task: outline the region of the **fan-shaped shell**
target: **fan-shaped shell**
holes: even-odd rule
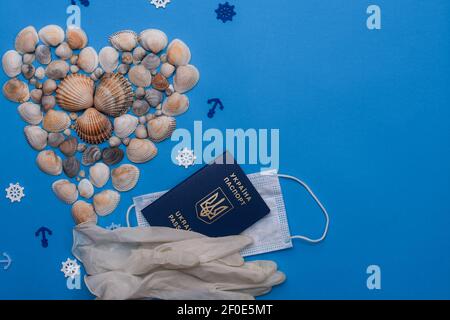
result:
[[[11,101],[20,103],[24,103],[30,99],[30,95],[29,88],[27,84],[21,81],[16,78],[12,78],[4,84],[3,89],[3,93],[5,97]]]
[[[168,41],[168,39],[166,35],[163,31],[155,29],[148,29],[143,31],[142,31],[139,36],[139,42],[143,48],[156,54],[163,50],[167,45]]]
[[[56,94],[56,99],[58,104],[64,109],[71,112],[75,112],[83,110],[92,107],[94,104],[94,89],[95,91],[94,81],[90,78],[84,75],[78,74],[71,74],[64,79],[59,85]]]
[[[90,178],[90,182],[95,186],[99,188],[101,188],[108,182],[110,175],[110,170],[108,166],[103,163],[99,162],[92,166],[89,170]]]
[[[70,118],[67,114],[66,112],[54,110],[55,109],[50,109],[46,114],[43,119],[43,127],[46,131],[51,132],[61,132],[68,128],[69,128],[71,122]]]
[[[93,73],[98,66],[99,60],[98,55],[95,49],[91,47],[85,47],[87,48],[82,49],[79,55],[77,63],[78,67],[79,67],[84,71],[88,73]]]
[[[79,195],[87,199],[91,198],[94,194],[94,188],[91,182],[87,179],[83,179],[79,182],[78,187]]]
[[[112,170],[111,177],[112,175],[112,182],[115,189],[121,192],[125,192],[130,190],[134,188],[138,182],[140,173],[139,169],[135,166],[130,164],[124,164],[117,168]]]
[[[175,129],[176,127],[176,119],[172,117],[163,115],[158,117],[157,117],[148,121],[147,126],[148,136],[152,141],[156,142],[160,142],[170,137]]]
[[[182,41],[178,39],[174,39],[169,45],[167,51],[167,56],[168,62],[175,66],[181,66],[189,64],[191,57],[191,53],[189,47]]]
[[[18,108],[18,112],[22,119],[26,122],[33,125],[37,125],[40,124],[43,118],[43,113],[40,106],[34,103],[28,102],[21,104]]]
[[[55,181],[52,185],[52,189],[56,196],[62,201],[67,204],[73,204],[78,198],[78,191],[76,185],[67,180],[63,179]]]
[[[121,116],[114,119],[114,132],[117,137],[121,138],[125,138],[132,134],[135,130],[139,122],[138,118],[129,114],[125,114]]]
[[[57,46],[64,41],[65,35],[64,31],[60,26],[54,25],[48,25],[39,30],[38,34],[41,41],[45,44],[49,46],[53,46],[53,47]]]
[[[142,139],[132,138],[126,150],[127,156],[129,160],[135,163],[144,163],[149,161],[154,158],[157,154],[157,149],[153,142],[146,139]]]
[[[184,93],[192,89],[198,82],[200,78],[200,75],[198,70],[195,66],[191,65],[181,66],[177,68],[174,78],[174,90],[180,93]]]
[[[12,78],[13,77],[18,76],[21,72],[23,63],[22,61],[22,57],[17,51],[13,50],[9,50],[3,55],[2,60],[2,66],[4,71],[7,76]]]
[[[74,220],[77,225],[83,223],[88,222],[92,222],[97,223],[97,215],[95,214],[94,207],[90,204],[82,200],[78,200],[73,204],[71,212],[72,212],[72,216]]]
[[[112,47],[107,46],[109,47],[106,47],[102,48],[99,54],[99,61],[100,65],[106,73],[111,73],[115,71],[119,64],[119,54],[117,50]]]
[[[176,116],[186,112],[189,106],[189,100],[187,96],[183,94],[177,93],[179,92],[174,92],[173,94],[166,99],[163,105],[162,110],[165,115],[172,116]]]
[[[42,150],[38,155],[36,161],[39,168],[44,172],[50,175],[52,175],[56,176],[61,174],[62,172],[62,159],[52,150]]]
[[[68,73],[70,69],[69,65],[66,61],[62,60],[55,60],[50,63],[47,67],[45,73],[48,78],[55,80],[59,80],[65,78]]]
[[[91,144],[99,144],[105,141],[111,137],[112,133],[112,127],[111,123],[107,117],[99,112],[94,108],[88,108],[81,116],[77,118],[76,122],[75,129],[79,137],[84,141]]]
[[[67,42],[71,48],[71,49],[75,50],[82,49],[86,46],[88,42],[88,38],[86,34],[81,28],[72,26],[67,29],[66,34]]]
[[[39,151],[44,149],[47,145],[47,143],[48,133],[44,130],[38,126],[26,126],[24,129],[24,133],[28,142],[32,148]]]
[[[133,66],[128,73],[129,79],[131,83],[138,87],[145,87],[143,88],[150,86],[152,81],[152,76],[150,71],[142,65],[136,65],[138,66]]]
[[[37,44],[39,40],[39,38],[38,34],[36,30],[33,26],[28,26],[19,32],[15,40],[15,47],[17,51],[23,54],[26,53],[30,53],[34,52]]]
[[[95,195],[93,200],[94,208],[97,214],[101,216],[105,216],[113,212],[117,207],[120,201],[120,193],[116,191],[112,190],[105,190]]]
[[[133,91],[131,85],[125,77],[119,74],[107,74],[102,79],[95,92],[94,104],[96,109],[110,116],[117,117],[127,112],[133,101]]]
[[[153,88],[146,90],[145,98],[148,103],[153,107],[157,107],[162,101],[163,97],[163,93]]]
[[[120,51],[124,51],[129,52],[131,51],[137,46],[138,42],[138,38],[137,34],[133,31],[129,30],[125,30],[117,32],[110,36],[109,40],[113,47]]]

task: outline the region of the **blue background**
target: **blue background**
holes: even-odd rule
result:
[[[275,260],[287,275],[287,281],[263,298],[288,299],[336,298],[341,299],[450,298],[450,160],[449,137],[450,102],[449,27],[450,2],[446,0],[348,1],[344,0],[304,1],[231,0],[237,13],[232,22],[224,23],[217,20],[214,11],[220,1],[172,0],[165,10],[157,10],[146,0],[91,0],[91,6],[82,9],[82,26],[90,36],[90,44],[98,49],[109,44],[106,39],[111,33],[124,29],[139,31],[151,27],[163,29],[171,39],[176,37],[184,40],[192,50],[193,62],[201,71],[201,83],[188,94],[191,101],[190,111],[178,118],[178,126],[193,129],[193,120],[202,120],[204,128],[280,128],[280,171],[298,176],[310,184],[329,210],[332,219],[327,240],[317,246],[294,241],[295,248],[258,257]],[[20,182],[25,188],[26,197],[19,203],[12,204],[5,198],[0,199],[0,251],[9,253],[14,262],[8,271],[0,270],[0,298],[63,299],[92,298],[84,286],[82,290],[67,290],[60,263],[71,256],[73,222],[68,207],[55,198],[50,187],[55,178],[43,174],[35,165],[36,152],[27,145],[22,132],[24,125],[16,111],[17,105],[1,97],[1,162],[0,187],[5,188],[11,183]],[[58,0],[33,1],[0,1],[0,53],[13,48],[15,35],[24,27],[31,24],[38,29],[52,23],[65,26],[68,1]],[[167,141],[159,145],[159,156],[142,168],[142,179],[135,189],[123,195],[120,207],[111,215],[100,220],[100,225],[107,226],[113,222],[125,225],[124,214],[133,196],[168,189],[200,167],[186,169],[171,164],[170,152],[175,142]],[[311,199],[294,183],[282,182],[291,232],[319,236],[323,226],[323,218]],[[366,28],[366,7],[374,2],[382,8],[382,30],[372,32]],[[366,286],[366,267],[372,264],[380,265],[382,272],[382,290],[369,291]],[[207,98],[220,97],[226,107],[212,119],[207,118]],[[43,249],[33,234],[42,225],[53,230],[48,249]],[[259,171],[259,166],[243,167],[249,173]],[[1,71],[0,84],[8,80]]]

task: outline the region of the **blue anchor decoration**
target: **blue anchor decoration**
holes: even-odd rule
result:
[[[49,229],[45,227],[42,227],[38,229],[35,234],[36,237],[39,237],[40,233],[42,235],[41,242],[41,244],[43,248],[47,248],[48,246],[48,240],[46,237],[46,233],[51,236],[52,235],[52,231]]]
[[[207,101],[207,103],[211,105],[212,104],[213,106],[209,111],[207,115],[209,118],[213,118],[215,114],[217,106],[219,106],[220,111],[221,110],[224,110],[224,107],[220,99],[218,98],[212,98]]]

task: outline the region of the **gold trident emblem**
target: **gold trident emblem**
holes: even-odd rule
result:
[[[220,206],[225,200],[225,198],[220,198],[222,199],[218,200],[219,194],[219,192],[216,192],[208,198],[202,202],[200,204],[201,211],[200,214],[201,217],[206,217],[210,220],[212,220],[217,216],[224,212],[224,211],[228,210],[229,207],[225,205]]]

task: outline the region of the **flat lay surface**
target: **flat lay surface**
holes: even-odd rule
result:
[[[147,0],[90,0],[88,6],[81,5],[81,25],[89,37],[89,45],[99,50],[108,44],[108,38],[113,32],[129,29],[139,32],[150,27],[164,30],[170,39],[179,38],[188,44],[192,53],[192,62],[201,72],[200,82],[189,94],[190,110],[177,118],[177,127],[194,132],[194,121],[202,121],[203,129],[279,129],[279,172],[293,175],[307,182],[329,211],[331,220],[329,232],[325,241],[315,245],[293,240],[293,248],[249,258],[275,261],[288,278],[261,299],[450,299],[450,150],[449,146],[450,92],[450,2],[443,0],[357,1],[304,1],[231,0],[235,14],[231,16],[218,5],[227,1],[205,0],[173,0],[164,8],[158,9]],[[0,201],[0,299],[93,299],[83,282],[80,289],[68,289],[61,262],[71,258],[73,220],[69,208],[55,197],[50,186],[56,179],[41,172],[35,163],[37,152],[30,148],[23,136],[24,123],[17,112],[17,105],[2,96],[0,112],[2,121],[0,187],[4,190],[17,183],[24,188],[22,201],[13,203],[4,195]],[[126,226],[125,214],[135,196],[170,189],[200,168],[200,164],[185,168],[172,163],[171,151],[178,142],[167,140],[158,144],[158,155],[150,162],[140,165],[140,180],[135,188],[122,194],[119,206],[111,215],[99,218],[99,226]],[[14,48],[15,35],[26,26],[33,25],[38,30],[48,24],[66,25],[66,10],[72,1],[54,0],[38,1],[17,0],[0,2],[0,54]],[[324,220],[320,210],[305,190],[297,184],[281,179],[281,184],[291,233],[319,238],[324,226]],[[366,8],[372,4],[381,6],[381,30],[368,30]],[[368,290],[368,266],[378,266],[381,273],[381,289]],[[259,171],[263,164],[242,164],[247,175]],[[219,98],[224,108],[217,107],[213,116],[210,111],[214,98]],[[8,269],[4,270],[6,255],[13,261]],[[0,84],[6,83],[8,77],[0,71]]]

